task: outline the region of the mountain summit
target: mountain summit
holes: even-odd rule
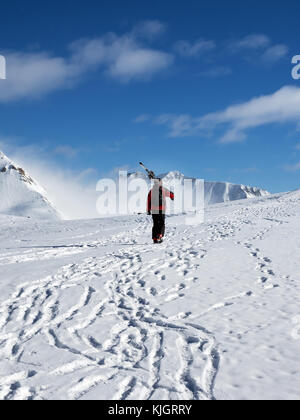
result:
[[[47,197],[45,190],[20,167],[13,162],[0,151],[0,214],[6,214],[25,217],[30,217],[40,219],[56,220],[61,219],[61,215],[50,202]]]

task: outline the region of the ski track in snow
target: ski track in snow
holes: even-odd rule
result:
[[[61,245],[56,245],[44,247],[38,247],[34,250],[26,250],[24,246],[22,251],[16,254],[14,250],[0,255],[0,266],[1,266],[19,263],[48,260],[59,258],[70,255],[79,254],[85,252],[87,249],[103,247],[109,245],[115,244],[119,244],[124,237],[123,233],[106,238],[100,241],[95,241],[85,242],[77,244]],[[130,239],[128,244],[133,245],[137,244],[135,240]],[[132,230],[132,236],[136,235],[137,228]]]
[[[188,274],[192,259],[205,257],[205,253],[189,249],[179,249],[167,252],[168,258],[162,267],[158,260],[152,259],[149,265],[142,262],[142,254],[149,252],[149,246],[139,246],[137,250],[122,250],[100,259],[94,258],[87,259],[84,263],[67,266],[54,275],[34,283],[27,283],[20,285],[14,295],[0,306],[0,350],[3,358],[20,363],[28,342],[38,335],[42,335],[49,345],[78,357],[74,362],[57,367],[51,375],[62,375],[92,367],[100,373],[104,368],[111,371],[106,375],[94,374],[86,376],[68,390],[68,398],[75,399],[82,397],[101,382],[109,386],[110,381],[118,376],[119,387],[112,399],[148,399],[155,398],[156,392],[162,392],[174,399],[213,399],[213,386],[219,363],[218,351],[213,335],[200,326],[178,321],[170,322],[161,312],[141,295],[155,296],[156,290],[148,287],[144,279],[150,271],[160,281],[165,280],[161,270],[166,266],[175,270],[184,278]],[[111,337],[104,343],[100,344],[95,337],[85,335],[85,329],[101,318],[113,315],[117,321],[111,331]],[[20,381],[6,377],[5,388],[1,383],[3,399],[14,399],[18,395],[11,390],[26,388],[26,381],[40,372],[35,370],[22,373]],[[77,303],[66,311],[60,311],[60,292],[74,288],[81,289]],[[180,298],[186,285],[183,281],[178,287],[160,291],[159,296],[165,296],[166,302]],[[173,339],[176,344],[178,366],[171,371],[165,359],[171,358],[164,347],[173,345]],[[97,299],[98,292],[88,284],[90,279],[105,279],[104,287],[107,297]],[[127,241],[131,238],[123,235],[116,236],[115,240]],[[38,396],[38,390],[31,390],[27,397]],[[198,365],[202,365],[201,375],[196,375],[192,370],[199,371]],[[86,307],[87,316],[82,317],[81,312]],[[143,230],[150,230],[147,222]],[[35,258],[40,258],[40,251],[35,254]],[[170,233],[170,239],[175,233],[174,229]],[[60,331],[63,327],[64,333],[61,338]],[[154,269],[159,265],[160,270]],[[119,377],[124,377],[123,382]]]
[[[139,239],[149,235],[151,224],[142,221],[136,229],[107,238],[101,241],[87,242],[63,248],[55,247],[48,249],[37,248],[16,254],[12,252],[0,255],[0,265],[58,258],[65,254],[79,253],[89,248],[98,248],[110,244],[127,243],[133,246],[122,248],[101,258],[89,257],[78,263],[65,266],[54,274],[38,281],[21,284],[11,296],[0,305],[0,355],[2,360],[11,367],[11,374],[0,376],[0,399],[9,400],[55,398],[78,399],[93,397],[121,400],[134,399],[214,400],[214,386],[222,360],[219,346],[213,333],[195,321],[212,311],[219,311],[253,295],[256,287],[261,287],[265,293],[274,288],[280,287],[280,279],[273,270],[271,259],[255,244],[290,215],[284,214],[280,207],[238,209],[230,218],[223,216],[213,222],[203,225],[206,239],[200,240],[194,228],[188,227],[178,235],[176,227],[169,226],[167,239],[161,248],[139,244]],[[223,240],[232,240],[250,254],[253,262],[254,274],[253,290],[247,290],[234,296],[230,296],[208,308],[202,313],[181,312],[172,317],[165,316],[163,303],[180,301],[199,279],[192,274],[200,269],[212,246]],[[254,222],[255,217],[265,215],[266,228],[256,233],[246,241],[237,241],[236,237],[243,227]],[[36,346],[40,344],[54,352],[47,368],[47,357],[38,353]],[[100,341],[94,331],[106,330],[106,340]],[[65,375],[69,375],[68,386],[58,380]],[[166,280],[170,277],[179,278],[172,287]],[[153,254],[148,260],[143,257]]]

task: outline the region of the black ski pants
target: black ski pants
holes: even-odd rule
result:
[[[164,238],[165,232],[165,214],[154,214],[152,215],[153,221],[153,228],[152,235],[153,239],[158,239],[161,234]]]

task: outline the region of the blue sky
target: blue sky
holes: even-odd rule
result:
[[[198,1],[96,1],[24,2],[13,0],[1,5],[0,52],[7,59],[7,80],[0,80],[0,149],[26,163],[38,174],[38,166],[69,176],[75,173],[78,183],[94,182],[98,177],[110,175],[118,167],[135,169],[141,159],[157,172],[179,170],[190,176],[259,186],[272,192],[285,191],[300,188],[300,81],[291,79],[292,57],[300,53],[299,34],[299,5],[289,0],[279,5],[264,1],[217,1],[208,6]]]

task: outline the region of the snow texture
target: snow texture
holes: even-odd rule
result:
[[[300,196],[298,192],[208,206],[205,224],[187,227],[184,216],[167,217],[167,237],[163,245],[151,245],[151,219],[145,215],[86,221],[37,221],[11,216],[0,216],[0,399],[8,400],[101,399],[130,400],[139,399],[207,400],[266,399],[274,400],[300,399],[300,328],[299,324],[300,276],[300,233],[299,228]]]

